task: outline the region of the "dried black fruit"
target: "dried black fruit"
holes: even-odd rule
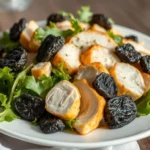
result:
[[[146,55],[147,56],[142,56],[140,60],[140,64],[143,71],[149,74],[150,74],[150,56]]]
[[[103,72],[99,75],[98,75],[93,83],[93,86],[98,93],[106,99],[109,99],[115,97],[117,95],[118,89],[116,85],[115,81],[113,77]]]
[[[22,69],[25,65],[27,62],[27,53],[25,49],[21,47],[17,47],[19,48],[16,48],[7,53],[4,57],[0,59],[0,67],[2,68],[6,66],[11,68],[12,69],[14,70],[12,71],[18,71]]]
[[[56,117],[49,114],[45,115],[43,115],[43,118],[42,116],[39,122],[40,127],[43,132],[47,134],[52,133],[59,132],[57,131],[62,131],[65,127],[65,125],[62,120]]]
[[[57,51],[61,49],[65,42],[65,39],[63,37],[59,36],[57,37],[52,35],[48,35],[44,40],[38,50],[37,57],[36,55],[36,60],[39,62],[43,62],[48,61],[55,55]]]
[[[20,19],[18,23],[16,23],[11,27],[10,32],[10,39],[13,41],[18,41],[20,37],[21,32],[24,30],[26,22],[26,19],[22,18],[24,19]]]
[[[115,50],[115,51],[117,55],[121,60],[122,61],[128,63],[136,63],[140,60],[141,56],[141,54],[135,50],[135,49],[131,44],[127,43],[128,44],[125,44],[121,46],[116,47]]]
[[[61,14],[56,14],[58,13],[54,14],[51,14],[47,19],[47,25],[49,25],[51,21],[52,22],[57,23],[57,22],[61,22],[69,19],[68,18],[68,17]]]
[[[0,56],[1,58],[4,52],[4,49],[1,45],[0,48]]]
[[[138,37],[134,35],[130,35],[123,37],[126,39],[130,39],[136,42],[138,42]]]
[[[34,120],[39,118],[40,117],[41,117],[45,110],[45,103],[43,99],[39,97],[28,95],[30,94],[24,94],[22,95],[18,98],[15,100],[14,104],[15,110],[21,117],[22,118],[29,121],[34,121]]]
[[[122,127],[128,124],[133,121],[136,117],[137,113],[137,109],[135,104],[131,97],[132,96],[126,95],[121,95],[123,96],[119,96],[111,99],[106,103],[104,116],[105,118],[106,123],[109,125],[109,128],[113,129]]]
[[[92,24],[97,24],[106,29],[107,30],[111,29],[112,27],[112,25],[109,19],[110,18],[108,18],[103,14],[95,14],[92,16],[91,23]]]

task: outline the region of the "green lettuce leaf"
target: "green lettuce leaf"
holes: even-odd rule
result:
[[[51,22],[50,21],[51,28],[47,26],[45,29],[45,30],[41,28],[39,28],[36,30],[36,34],[34,35],[34,39],[37,40],[43,41],[47,36],[51,34],[57,36],[63,36],[64,38],[75,35],[76,34],[82,31],[81,27],[79,25],[77,20],[75,19],[71,19],[70,21],[72,25],[73,29],[74,30],[69,29],[64,31],[62,31],[56,27],[55,23]]]
[[[10,94],[10,90],[13,84],[14,80],[14,73],[12,73],[12,69],[11,69],[7,67],[3,67],[5,68],[0,68],[0,93],[2,93],[8,95]]]
[[[20,45],[19,42],[14,42],[10,40],[9,33],[6,32],[5,31],[0,39],[0,46],[1,44],[4,48],[5,52],[7,52],[13,49],[14,48],[18,47]]]
[[[149,115],[150,113],[150,90],[136,102],[138,114],[138,117],[143,116]]]
[[[76,121],[76,119],[72,119],[74,120],[66,120],[64,121],[65,127],[65,129],[69,129],[73,130],[73,125]]]
[[[81,9],[77,11],[78,16],[78,20],[81,22],[85,22],[86,23],[90,22],[91,17],[93,14],[91,11],[89,6],[83,6],[80,8]]]
[[[122,43],[123,37],[119,35],[114,35],[113,32],[109,31],[107,31],[107,33],[119,46],[123,44]]]

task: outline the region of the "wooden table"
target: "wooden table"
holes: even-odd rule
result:
[[[34,19],[35,20],[42,20],[46,19],[49,14],[53,12],[57,12],[61,10],[66,10],[64,11],[75,13],[78,8],[83,5],[90,5],[92,9],[93,12],[98,13],[103,13],[112,18],[116,23],[139,31],[144,33],[148,35],[150,35],[150,17],[149,19],[150,13],[150,0],[128,0],[122,1],[124,0],[33,0],[32,4],[31,5],[28,10],[22,12],[16,13],[9,12],[7,13],[0,13],[0,30],[2,31],[6,29],[10,28],[11,25],[20,18],[24,17],[28,20]],[[140,146],[142,150],[149,150],[150,148],[150,137],[139,141]]]

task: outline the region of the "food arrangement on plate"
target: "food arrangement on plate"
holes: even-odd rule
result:
[[[67,128],[78,132],[79,134],[84,135],[99,127],[100,123],[105,123],[109,129],[113,129],[120,128],[130,123],[136,118],[150,113],[150,50],[134,35],[123,36],[121,32],[117,30],[113,27],[114,21],[103,14],[93,14],[88,6],[83,6],[77,12],[78,16],[76,19],[71,13],[61,12],[54,14],[50,14],[47,20],[47,24],[42,29],[36,22],[32,20],[28,22],[24,19],[21,19],[10,28],[9,32],[4,32],[0,40],[0,122],[6,121],[10,122],[16,119],[23,119],[29,121],[34,125],[38,125],[43,132],[47,134],[61,131]],[[31,60],[30,56],[34,56]]]

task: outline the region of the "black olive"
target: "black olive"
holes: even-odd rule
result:
[[[1,45],[0,48],[0,56],[1,58],[4,52],[4,49]]]
[[[111,29],[112,27],[112,25],[108,17],[107,17],[103,14],[95,14],[92,16],[91,23],[92,24],[98,24],[99,25],[107,30]]]
[[[93,86],[98,93],[106,99],[109,99],[115,97],[117,94],[118,90],[117,86],[113,77],[103,72],[104,73],[102,73],[96,77],[95,81],[93,82]]]
[[[135,50],[135,49],[131,44],[127,43],[128,44],[125,44],[121,46],[116,47],[115,50],[115,51],[117,55],[120,59],[122,61],[128,63],[136,63],[140,60],[141,56],[141,54]]]
[[[26,23],[26,19],[22,18],[24,19],[20,19],[18,23],[16,23],[11,27],[10,32],[10,39],[13,41],[18,41],[20,37],[21,32],[24,30]]]
[[[130,35],[123,37],[126,39],[130,39],[136,42],[138,42],[138,37],[134,35]]]
[[[51,24],[50,23],[50,22],[54,22],[55,23],[64,21],[70,19],[68,17],[61,14],[60,14],[54,13],[56,14],[51,14],[47,19],[47,25]]]
[[[39,118],[40,117],[41,117],[45,110],[45,103],[43,99],[39,97],[28,95],[30,94],[24,94],[22,95],[15,100],[14,105],[15,110],[21,117],[22,118],[29,121],[34,121],[34,120]]]
[[[39,124],[42,131],[47,134],[52,133],[59,132],[57,131],[62,131],[65,127],[65,125],[62,120],[56,117],[49,114],[45,114],[47,115],[43,115],[43,117],[41,117],[40,121],[39,119]]]
[[[6,66],[11,68],[12,69],[14,70],[12,71],[19,71],[24,67],[27,62],[27,53],[25,49],[21,47],[17,47],[19,48],[16,48],[7,53],[4,57],[0,59],[0,67],[2,68]]]
[[[137,109],[135,104],[131,97],[132,96],[126,95],[121,95],[123,96],[119,96],[111,99],[106,103],[104,116],[106,123],[110,126],[108,127],[113,129],[122,127],[128,124],[133,121],[136,117],[137,113]]]
[[[36,55],[36,60],[39,62],[43,62],[48,61],[55,55],[57,51],[61,49],[65,42],[65,39],[63,37],[59,36],[57,37],[52,35],[48,35],[44,40],[38,50],[37,57]]]
[[[150,74],[150,56],[146,55],[147,56],[142,56],[140,60],[140,64],[143,71],[149,74]]]

